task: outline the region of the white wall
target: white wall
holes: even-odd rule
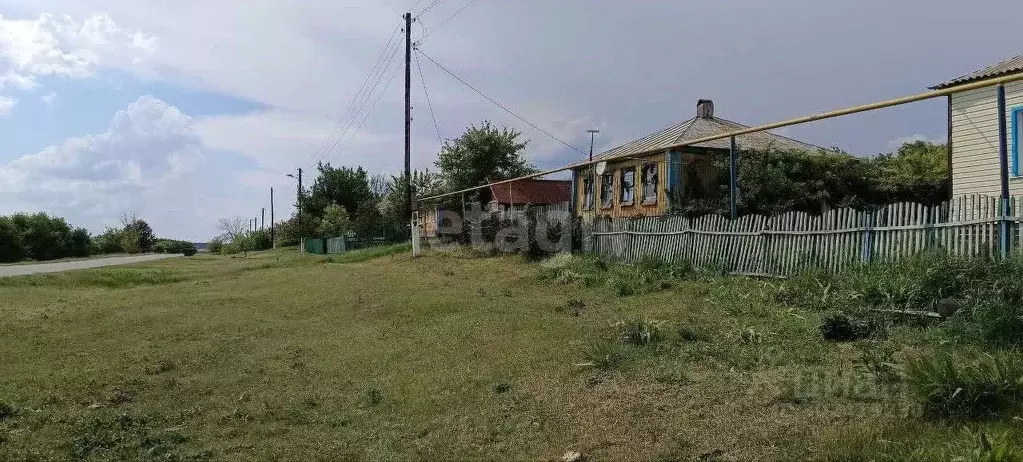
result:
[[[990,87],[956,94],[952,96],[952,169],[953,195],[977,194],[1000,195],[1000,180],[997,99],[997,87]],[[1011,114],[1014,108],[1023,106],[1023,80],[1006,84],[1006,121],[1007,125],[1009,165],[1011,176],[1012,142]],[[1010,193],[1014,195],[1023,194],[1023,177],[1017,178],[1010,177]]]

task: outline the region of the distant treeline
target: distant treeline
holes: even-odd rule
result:
[[[51,216],[44,213],[27,214],[22,212],[7,216],[0,216],[0,262],[6,263],[27,260],[43,261],[103,254],[126,253],[131,254],[157,252],[195,254],[194,245],[188,242],[156,239],[149,224],[143,220],[133,216],[126,215],[122,217],[122,226],[118,228],[108,228],[101,234],[93,236],[84,228],[73,228],[64,218]]]

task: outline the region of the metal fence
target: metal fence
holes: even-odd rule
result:
[[[855,264],[897,259],[928,249],[940,249],[953,255],[994,257],[1023,250],[1022,203],[1014,198],[1006,203],[1004,215],[999,198],[981,196],[966,196],[935,206],[906,203],[893,204],[876,211],[840,209],[818,216],[795,212],[772,217],[753,215],[732,220],[716,215],[693,218],[670,216],[623,219],[597,219],[593,225],[591,252],[626,262],[652,257],[668,261],[686,260],[699,267],[710,267],[741,274],[770,275],[788,275],[811,269],[838,271]]]

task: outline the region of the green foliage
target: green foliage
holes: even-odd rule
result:
[[[937,204],[949,198],[949,184],[947,178],[947,154],[944,146],[920,141],[906,144],[894,153],[867,158],[829,151],[813,153],[798,151],[744,151],[739,154],[737,207],[740,215],[753,214],[771,215],[794,211],[821,213],[834,208],[848,207],[869,209],[897,202],[915,202],[927,205]],[[729,173],[727,156],[716,156],[708,174],[715,177],[703,179],[704,183],[712,185],[710,191],[675,191],[671,193],[673,211],[689,215],[728,214],[730,209],[728,193]]]
[[[207,242],[207,247],[208,251],[212,254],[218,254],[222,253],[224,245],[225,245],[224,240],[220,237],[216,237]]]
[[[104,232],[93,239],[93,253],[100,254],[122,253],[123,251],[121,244],[121,236],[123,229],[108,228]]]
[[[536,168],[527,162],[522,153],[528,142],[519,142],[520,132],[506,128],[497,129],[488,121],[484,121],[481,126],[472,125],[458,138],[445,142],[435,163],[444,179],[446,188],[451,191],[464,189],[496,181],[518,177],[537,172]]]
[[[874,378],[876,382],[883,384],[888,384],[898,382],[901,378],[901,374],[896,361],[897,348],[891,344],[887,343],[868,342],[857,345],[860,352],[860,358],[856,361],[860,367]]]
[[[152,229],[146,221],[133,217],[125,217],[123,220],[125,223],[121,238],[122,246],[127,253],[143,253],[152,251],[153,246],[156,240]]]
[[[965,460],[972,462],[1023,462],[1023,452],[1014,441],[1013,437],[1007,431],[993,436],[981,431],[976,437],[977,441],[977,445]]]
[[[360,167],[355,168],[343,167],[336,168],[322,162],[317,165],[318,174],[302,207],[303,211],[311,217],[319,219],[323,218],[326,210],[330,205],[335,204],[342,206],[350,217],[357,217],[360,212],[360,205],[367,200],[373,199],[374,195],[370,187],[368,173]],[[314,225],[310,230],[316,230]],[[308,221],[304,215],[302,219]],[[308,234],[302,237],[309,237]]]
[[[93,247],[92,240],[87,230],[80,228],[73,229],[63,218],[51,217],[44,213],[34,214],[15,214],[8,217],[0,216],[0,262],[15,262],[27,258],[40,261],[71,257],[84,257],[90,255]]]
[[[387,189],[383,201],[385,218],[391,223],[405,225],[410,219],[411,215],[407,198],[408,182],[403,172],[402,174],[391,177],[387,185]],[[426,169],[422,171],[412,170],[412,190],[416,198],[430,197],[441,193],[443,186],[440,176]]]
[[[834,341],[852,341],[870,337],[873,334],[878,330],[877,324],[873,319],[865,320],[852,318],[848,314],[841,312],[836,312],[825,315],[820,326],[820,330],[822,335],[825,340]]]
[[[326,207],[322,218],[317,229],[317,237],[330,238],[344,236],[351,228],[351,223],[348,213],[345,208],[335,203]]]
[[[154,246],[153,252],[158,253],[183,254],[186,256],[192,256],[196,254],[197,250],[194,243],[186,241],[170,240],[158,240]]]
[[[85,271],[78,271],[0,278],[0,287],[41,287],[80,288],[97,287],[115,289],[147,285],[159,285],[168,284],[185,280],[186,275],[178,271],[159,269],[119,268],[110,268]]]
[[[615,324],[621,338],[626,343],[635,346],[643,346],[654,345],[663,341],[665,337],[661,327],[664,321],[654,321],[639,319],[633,320],[621,321]]]
[[[176,460],[199,459],[183,455],[181,446],[187,439],[175,428],[167,428],[161,429],[146,416],[135,414],[124,413],[92,416],[78,423],[73,430],[74,436],[70,446],[70,457],[75,460]]]
[[[948,418],[986,418],[1017,410],[1023,402],[1023,356],[1013,350],[991,354],[983,354],[971,360],[956,358],[946,352],[909,361],[906,368],[907,381],[928,413],[936,416]]]
[[[123,252],[130,254],[138,254],[143,252],[142,241],[142,236],[139,229],[130,227],[126,227],[119,235],[120,239],[120,247]]]
[[[606,340],[591,343],[584,347],[582,351],[584,362],[579,364],[581,367],[594,369],[607,372],[621,367],[626,361],[628,356],[622,344],[618,342]]]
[[[622,297],[659,291],[671,287],[673,283],[694,275],[694,269],[690,263],[683,261],[671,263],[654,258],[646,258],[635,264],[610,264],[598,257],[561,254],[541,262],[538,277],[542,280],[562,284],[582,283],[587,286],[603,286],[616,295]]]

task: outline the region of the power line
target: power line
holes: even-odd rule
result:
[[[442,70],[490,102],[516,118],[561,144],[582,154],[588,153],[564,141],[521,116],[512,111],[497,101],[483,93],[482,91],[473,86],[426,54],[420,50],[416,49],[419,53]]]
[[[424,26],[424,34],[417,43],[421,45],[432,33],[436,31],[442,26],[453,19],[457,16],[464,10],[470,6],[476,0],[470,0],[458,9],[451,15],[439,23],[428,32],[426,32]]]
[[[425,14],[440,2],[440,0],[435,0],[431,3],[416,15],[417,20],[420,16],[421,16]]]
[[[353,116],[352,112],[355,108],[360,100],[365,97],[364,92],[371,86],[370,82],[375,78],[378,80],[371,85],[374,86],[379,83],[379,79],[383,78],[383,70],[381,66],[387,56],[390,49],[401,28],[400,24],[392,33],[376,60],[346,109],[335,123],[331,130],[313,154],[313,157],[319,156],[317,162],[322,159],[326,151],[324,150],[332,138],[338,135],[341,126],[347,120],[351,123],[349,119]],[[391,53],[393,57],[393,50]]]
[[[369,118],[373,111],[380,101],[388,88],[400,72],[401,66],[395,66],[395,70],[385,86],[377,96],[373,103],[365,113],[364,118],[355,125],[354,129],[348,132],[350,135],[345,143],[339,151],[342,152],[349,147],[355,138],[358,132],[363,126]],[[341,140],[340,137],[328,151],[331,153]]]
[[[334,141],[330,147],[322,152],[316,162],[321,160],[331,153],[336,146],[348,135],[353,132],[353,128],[372,96],[383,79],[398,53],[400,47],[395,47],[379,75],[376,81],[368,91],[364,93],[362,100],[357,109],[351,113],[350,119],[344,130],[341,133]]]
[[[428,92],[425,80],[418,57],[419,53],[419,49],[416,49],[415,59],[426,99],[438,138],[439,144],[443,146],[443,141],[432,104]]]

